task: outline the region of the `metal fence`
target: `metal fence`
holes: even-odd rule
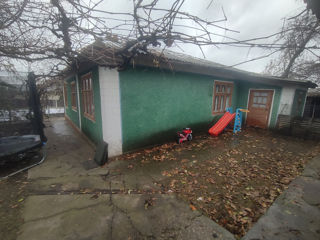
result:
[[[35,82],[35,77],[33,73],[25,74],[27,73],[7,73],[4,75],[0,76],[0,137],[17,136],[32,134],[36,134],[41,136],[42,140],[46,140],[43,132],[43,128],[41,106]]]
[[[307,117],[293,117],[286,115],[279,115],[278,118],[277,125],[277,129],[282,133],[290,135],[307,139],[314,139],[319,140],[320,138],[320,119]]]

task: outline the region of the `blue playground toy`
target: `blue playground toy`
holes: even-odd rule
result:
[[[244,112],[248,113],[250,111],[246,109],[237,108],[236,113],[235,119],[234,128],[233,132],[236,133],[241,131],[242,121],[242,113]]]
[[[242,121],[242,113],[245,112],[250,112],[246,109],[237,108],[236,111],[234,126],[233,132],[236,133],[241,131]],[[228,107],[230,108],[226,108],[226,111],[232,113],[233,110],[232,107]]]

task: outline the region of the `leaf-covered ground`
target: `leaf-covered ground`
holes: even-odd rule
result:
[[[9,178],[5,180],[0,180],[0,239],[12,240],[17,238],[17,233],[18,235],[19,228],[23,222],[22,213],[24,201],[29,194],[25,187],[28,185],[26,174],[26,172],[24,172]]]
[[[158,169],[164,178],[153,183],[159,186],[163,193],[175,193],[190,205],[191,209],[201,211],[215,221],[239,237],[243,236],[249,229],[268,208],[279,194],[283,191],[292,180],[301,173],[307,161],[320,153],[320,146],[317,142],[282,136],[264,130],[248,129],[235,136],[232,132],[226,132],[216,138],[206,135],[198,136],[191,142],[186,142],[181,145],[172,143],[159,146],[124,155],[120,159],[130,161],[127,168],[133,171],[139,168]]]

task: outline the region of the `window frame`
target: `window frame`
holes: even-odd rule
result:
[[[213,93],[213,97],[212,104],[213,102],[212,109],[212,114],[215,115],[219,115],[224,113],[226,108],[226,98],[229,97],[229,107],[231,107],[232,103],[232,99],[234,84],[233,82],[223,81],[219,81],[215,80],[214,82]],[[218,98],[218,105],[216,106],[221,106],[221,101],[222,95],[224,100],[223,105],[223,109],[219,108],[218,107],[219,111],[215,111],[216,102],[216,98]],[[217,88],[217,85],[222,86],[224,86],[225,91],[223,92],[216,92]],[[228,88],[226,87],[230,87],[230,93],[227,93],[226,89]]]
[[[64,100],[65,108],[68,108],[68,82],[64,82],[64,87],[63,85],[64,89]]]
[[[71,83],[71,104],[72,110],[77,111],[77,96],[76,83],[77,82],[73,81]]]
[[[82,107],[82,112],[84,116],[85,117],[93,121],[95,121],[95,109],[94,98],[93,83],[92,74],[90,71],[89,73],[82,75],[80,79],[81,79],[81,87]],[[87,80],[91,80],[89,81],[86,83]]]

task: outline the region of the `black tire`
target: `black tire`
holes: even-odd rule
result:
[[[192,134],[189,134],[187,138],[188,141],[191,141],[192,139]]]

